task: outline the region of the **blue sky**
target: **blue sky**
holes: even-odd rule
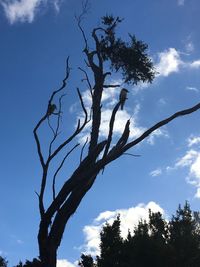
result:
[[[60,85],[63,78],[66,58],[70,55],[71,74],[65,102],[67,115],[63,123],[67,134],[73,128],[77,117],[80,113],[77,102],[76,87],[80,85],[86,105],[91,105],[86,87],[81,81],[82,75],[77,68],[83,65],[83,41],[73,16],[80,13],[81,1],[75,0],[1,0],[0,5],[0,59],[1,103],[0,110],[1,130],[0,134],[1,160],[0,177],[1,181],[0,192],[0,254],[7,257],[11,266],[17,264],[19,260],[30,259],[38,255],[36,238],[39,220],[37,197],[34,192],[39,189],[41,172],[32,131],[37,121],[45,111],[47,102],[51,92]],[[122,215],[122,233],[125,237],[127,229],[140,218],[147,216],[148,208],[162,211],[165,216],[170,216],[181,202],[189,200],[193,210],[199,210],[200,196],[200,129],[199,122],[200,112],[180,118],[153,134],[146,140],[129,152],[142,156],[136,158],[127,156],[122,157],[105,169],[104,174],[99,176],[93,187],[85,198],[67,226],[58,255],[58,267],[73,267],[82,252],[98,253],[98,234],[102,224],[107,220],[111,222],[118,212]],[[200,4],[198,0],[131,0],[119,1],[93,0],[88,14],[82,25],[89,37],[92,27],[100,24],[100,17],[106,14],[112,14],[125,18],[119,29],[119,34],[127,39],[127,33],[132,33],[149,45],[149,52],[159,73],[152,85],[129,86],[130,94],[124,111],[119,111],[115,130],[116,135],[121,133],[123,124],[128,118],[132,117],[131,130],[131,139],[137,136],[143,131],[157,122],[179,110],[195,105],[200,100],[200,51],[199,18]],[[104,92],[102,137],[106,135],[108,119],[113,105],[118,99],[119,89],[108,89]],[[69,161],[62,173],[61,181],[69,174],[75,162],[76,153]],[[114,75],[111,79],[113,83],[121,81],[119,76]],[[40,134],[45,141],[47,128]],[[88,133],[85,131],[81,139]]]

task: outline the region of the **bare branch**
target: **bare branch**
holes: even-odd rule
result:
[[[140,157],[141,155],[129,153],[123,153],[123,155],[126,155],[136,157]]]
[[[114,88],[122,86],[118,84],[114,85],[105,85],[104,83],[103,87],[106,88]]]
[[[129,149],[133,147],[144,140],[145,139],[153,132],[159,128],[167,124],[173,120],[181,116],[184,116],[192,113],[200,109],[200,103],[199,103],[194,106],[188,109],[182,110],[177,112],[171,116],[157,123],[153,126],[147,130],[139,137],[131,142],[130,142],[122,147],[116,148],[118,147],[116,147],[110,151],[106,158],[99,160],[100,161],[98,163],[101,168],[104,168],[100,166],[104,166],[108,164],[119,157],[123,154]]]
[[[61,112],[62,105],[62,101],[63,97],[67,94],[64,94],[60,96],[59,101],[59,106],[57,119],[57,123],[55,131],[54,130],[53,128],[52,130],[54,135],[52,141],[50,142],[49,149],[49,157],[50,157],[52,149],[52,146],[58,136],[59,132],[58,133],[60,126],[61,118],[62,110]],[[48,120],[49,122],[49,119]]]
[[[81,163],[84,149],[88,141],[88,137],[87,137],[85,142],[81,150],[80,159],[80,163]]]
[[[104,74],[104,78],[106,78],[106,76],[111,75],[111,72],[105,72]]]
[[[37,191],[34,191],[35,193],[38,197],[39,199],[39,193],[38,195]]]
[[[83,101],[82,96],[79,90],[79,88],[77,88],[78,95],[80,100],[81,106],[85,115],[85,118],[84,123],[86,123],[88,118],[88,114]]]
[[[58,168],[54,174],[53,179],[52,186],[53,196],[53,200],[55,200],[55,193],[56,195],[55,190],[55,185],[56,177],[58,173],[61,169],[62,168],[64,163],[68,156],[72,153],[74,149],[78,147],[80,145],[79,143],[77,144],[66,154]]]
[[[66,71],[65,76],[62,82],[62,86],[58,89],[53,92],[49,100],[49,104],[51,104],[54,97],[54,96],[64,89],[66,87],[66,83],[69,77],[70,72],[69,61],[69,57],[67,57],[66,64]]]
[[[88,117],[87,111],[84,105],[84,103],[80,92],[78,88],[77,89],[78,95],[80,100],[81,106],[85,115],[85,118],[81,126],[80,125],[80,119],[78,120],[78,124],[76,129],[71,136],[67,138],[64,142],[57,147],[51,154],[47,161],[48,165],[52,159],[68,144],[82,131],[88,122],[89,122]]]
[[[90,7],[89,6],[89,1],[87,0],[85,1],[83,1],[82,4],[82,11],[80,15],[78,16],[75,15],[75,18],[77,22],[78,26],[78,27],[80,30],[82,34],[85,45],[85,49],[83,50],[88,50],[88,45],[86,36],[84,31],[81,25],[82,21],[83,21],[84,17],[88,12]]]
[[[130,120],[127,120],[123,133],[121,137],[118,141],[116,145],[116,147],[123,147],[126,143],[128,140],[130,131],[129,128],[130,124]]]
[[[78,69],[82,71],[83,72],[85,76],[85,80],[87,81],[90,91],[90,92],[92,96],[92,88],[88,75],[86,71],[80,67]]]
[[[103,61],[100,51],[100,44],[97,34],[96,36],[96,32],[97,28],[93,30],[92,33],[92,37],[94,38],[96,46],[96,51],[95,51],[97,55],[99,63],[99,68],[102,69],[103,67]]]
[[[41,146],[38,134],[37,135],[37,131],[41,125],[48,117],[48,108],[47,109],[46,114],[41,118],[35,127],[33,131],[35,140],[36,142],[38,155],[39,155],[40,162],[44,170],[45,167],[45,164],[44,157],[42,153]],[[69,64],[69,56],[66,61],[66,73],[64,78],[62,82],[62,86],[58,89],[53,92],[50,98],[48,103],[48,107],[50,106],[55,95],[65,88],[67,79],[69,78],[70,71]]]
[[[50,128],[52,132],[54,137],[56,136],[56,132],[55,132],[53,127],[52,127],[50,122],[50,118],[49,115],[47,119],[49,127]],[[49,153],[50,155],[50,150]]]
[[[103,158],[106,157],[106,156],[108,153],[112,139],[113,131],[114,123],[116,114],[119,108],[120,104],[120,102],[118,102],[114,108],[112,112],[111,118],[109,124],[109,135],[108,133],[107,143],[104,151]]]
[[[39,155],[40,162],[42,166],[43,170],[45,167],[44,158],[42,153],[41,146],[38,134],[37,133],[38,128],[40,127],[42,123],[46,120],[47,116],[47,114],[45,114],[40,120],[35,127],[33,131],[35,140],[36,142],[38,155]]]
[[[70,178],[66,181],[56,197],[47,210],[45,214],[47,218],[51,217],[59,208],[71,193],[72,190],[85,179],[86,180],[90,178],[91,172],[93,176],[94,172],[95,173],[97,174],[101,168],[101,166],[98,162],[97,167],[98,168],[94,168],[96,159],[105,147],[106,142],[105,140],[101,142],[100,142],[92,152],[91,154],[87,154],[89,155],[83,160],[79,166],[74,172]]]
[[[127,151],[128,149],[134,146],[139,143],[147,137],[153,132],[159,128],[167,124],[178,117],[187,115],[192,113],[200,109],[200,103],[199,103],[194,106],[190,108],[183,110],[177,112],[171,116],[157,123],[146,131],[139,137],[133,141],[129,143],[123,148],[123,152]]]

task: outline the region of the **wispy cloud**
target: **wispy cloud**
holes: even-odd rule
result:
[[[147,143],[151,144],[149,145],[154,145],[155,143],[156,138],[160,137],[169,138],[169,134],[168,134],[167,130],[162,128],[161,130],[161,128],[156,130],[147,138]]]
[[[192,91],[198,93],[199,91],[199,89],[195,87],[189,86],[188,87],[187,85],[186,90]]]
[[[200,143],[200,136],[195,136],[191,135],[187,140],[188,143],[188,147],[190,147],[194,145],[196,145]]]
[[[167,102],[164,98],[160,98],[158,101],[158,104],[162,106],[166,105],[167,103]]]
[[[99,214],[94,220],[92,224],[90,225],[85,226],[83,230],[85,237],[85,243],[82,247],[84,253],[90,254],[94,256],[99,255],[100,251],[99,244],[100,246],[100,240],[99,235],[102,228],[105,224],[107,222],[111,225],[116,218],[118,214],[120,215],[121,223],[120,229],[123,238],[126,238],[127,234],[129,230],[132,232],[135,226],[138,224],[139,220],[144,219],[148,221],[148,213],[150,208],[153,212],[158,212],[158,211],[164,214],[164,210],[156,203],[152,201],[147,204],[142,203],[137,205],[137,206],[126,209],[120,209],[113,211],[105,211]]]
[[[185,46],[186,52],[190,53],[194,51],[194,44],[190,41],[186,43]]]
[[[10,23],[13,24],[17,22],[28,22],[30,23],[34,21],[35,15],[39,12],[40,8],[44,7],[45,6],[49,3],[53,3],[54,7],[59,12],[60,0],[11,0],[2,0],[0,4],[3,8],[6,16]]]
[[[61,11],[60,10],[61,1],[64,1],[62,0],[54,0],[53,3],[54,7],[57,12]]]
[[[159,168],[157,169],[156,169],[150,172],[150,176],[155,177],[160,176],[162,174],[162,170],[163,169]]]
[[[177,159],[174,165],[175,166],[168,166],[165,170],[170,171],[184,168],[186,169],[188,173],[186,177],[186,181],[190,184],[196,187],[196,192],[195,197],[200,198],[200,149],[199,145],[200,143],[200,136],[190,136],[187,140],[188,147],[189,149],[185,152],[183,156]]]

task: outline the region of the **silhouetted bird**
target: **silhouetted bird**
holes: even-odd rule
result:
[[[55,104],[50,104],[48,107],[48,111],[47,112],[48,116],[49,116],[54,113],[54,112],[57,108]]]
[[[127,99],[127,94],[129,91],[127,89],[123,88],[122,89],[119,96],[119,100],[121,104],[121,109],[122,111],[125,103],[125,102],[128,98]]]

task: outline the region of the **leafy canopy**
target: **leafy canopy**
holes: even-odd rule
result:
[[[100,42],[100,50],[104,61],[109,61],[111,65],[111,69],[117,72],[120,71],[122,74],[125,83],[129,83],[136,84],[141,81],[144,82],[152,82],[155,76],[155,72],[151,58],[147,54],[148,45],[142,41],[136,39],[134,35],[129,34],[129,42],[125,42],[120,38],[116,37],[116,29],[118,25],[123,20],[118,17],[115,18],[112,16],[107,15],[107,16],[102,17],[102,23],[103,27],[98,29],[101,29]]]

